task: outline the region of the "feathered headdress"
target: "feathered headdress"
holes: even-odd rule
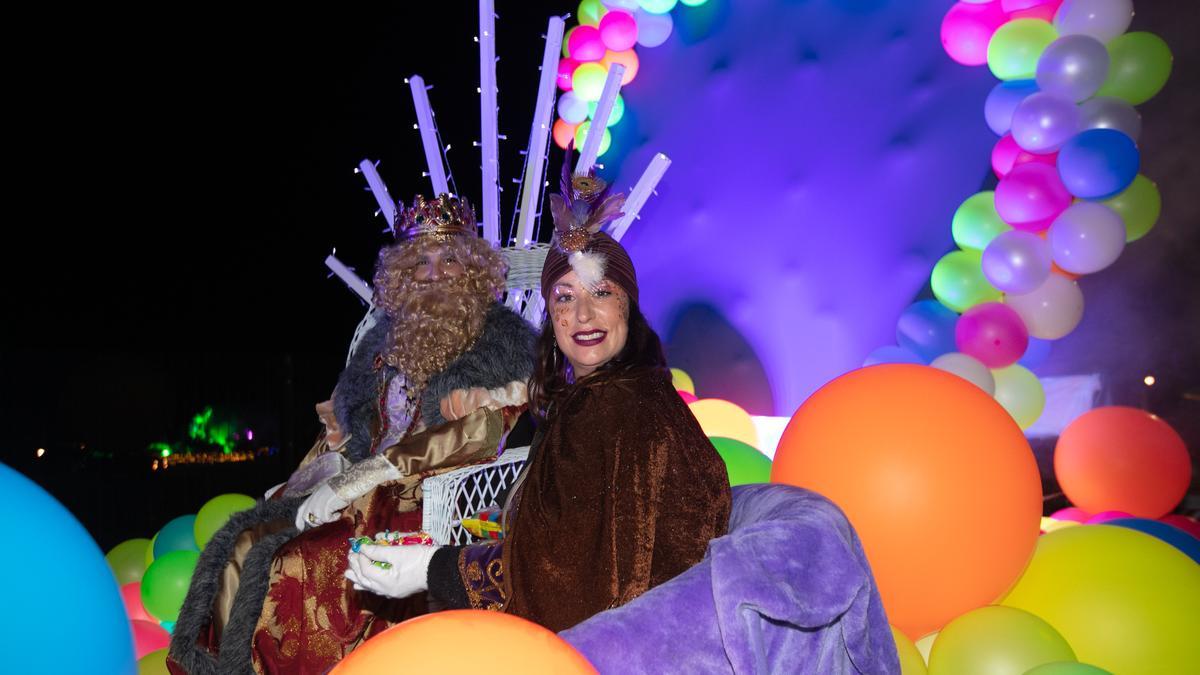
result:
[[[590,289],[596,288],[604,278],[607,260],[603,253],[586,250],[590,239],[606,224],[620,217],[625,201],[625,194],[608,195],[609,188],[604,180],[596,176],[594,168],[585,175],[571,176],[569,154],[564,160],[559,194],[552,194],[549,198],[555,229],[552,244],[565,254],[571,267],[585,286]]]

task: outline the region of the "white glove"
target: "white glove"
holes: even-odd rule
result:
[[[356,590],[365,590],[388,597],[401,598],[427,590],[427,575],[429,564],[438,546],[414,545],[393,546],[361,545],[358,553],[350,552],[348,556],[349,568],[343,575],[353,583]],[[392,567],[384,568],[371,564],[375,561],[389,563]]]
[[[340,511],[349,506],[349,501],[337,495],[334,490],[327,482],[323,482],[300,506],[297,512],[295,523],[296,528],[302,531],[307,527],[315,527],[338,519]]]

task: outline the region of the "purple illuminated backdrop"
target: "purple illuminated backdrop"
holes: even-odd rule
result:
[[[625,95],[631,121],[622,125],[613,147],[626,153],[607,167],[621,189],[633,182],[654,151],[664,151],[674,162],[661,187],[624,240],[638,266],[644,311],[667,340],[672,363],[692,372],[701,395],[731,398],[755,413],[788,415],[822,383],[861,364],[870,349],[894,341],[895,319],[927,281],[933,264],[952,244],[949,224],[957,204],[981,187],[993,138],[982,117],[982,102],[994,82],[985,70],[957,66],[941,50],[938,33],[945,2],[711,0],[705,7],[677,9],[676,33],[660,48],[643,50],[640,75]]]

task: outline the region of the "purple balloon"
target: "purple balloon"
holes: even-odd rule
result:
[[[1083,130],[1099,128],[1106,128],[1121,131],[1135,141],[1139,138],[1142,127],[1141,117],[1133,105],[1122,99],[1115,97],[1100,96],[1092,98],[1080,104],[1081,126]]]
[[[1140,164],[1140,155],[1133,140],[1122,132],[1112,129],[1089,129],[1078,134],[1062,147],[1057,160],[1058,170],[1062,183],[1071,194],[1082,199],[1104,199],[1114,196],[1129,186],[1137,174]],[[997,188],[997,205],[999,208],[999,188]]]
[[[1038,92],[1029,96],[1018,105],[1012,116],[1012,136],[1020,147],[1031,153],[1046,154],[1057,150],[1079,131],[1081,120],[1080,111],[1072,100],[1046,92]]]
[[[1104,82],[1108,72],[1110,59],[1104,44],[1089,35],[1065,35],[1047,46],[1039,58],[1036,69],[1036,83],[1039,90],[1076,102],[1082,101],[1094,95]]]
[[[1013,114],[1019,104],[1028,96],[1038,91],[1036,84],[1033,80],[1014,80],[1010,81],[1002,81],[993,88],[986,99],[984,112],[986,121],[990,129],[995,133],[1002,136],[1010,131]]]
[[[1085,34],[1105,43],[1124,33],[1131,23],[1133,15],[1133,0],[1065,0],[1055,14],[1053,23],[1059,35]]]
[[[1051,220],[1064,210],[1072,201],[1071,193],[1066,189],[1055,167],[1040,163],[1032,162],[1015,166],[1011,172],[998,182],[995,192],[995,206],[1002,220],[1015,228],[1030,231],[1039,231],[1049,226]]]
[[[1123,221],[1115,211],[1106,205],[1094,202],[1081,201],[1072,205],[1056,218],[1049,231],[1048,238],[1054,261],[1065,271],[1075,274],[1089,274],[1108,267],[1119,257],[1126,243],[1126,231]]]
[[[1028,232],[1014,230],[1000,234],[989,243],[982,256],[982,268],[984,275],[995,288],[1008,293],[1024,294],[1033,291],[1041,285],[1051,272],[1052,257],[1049,244],[1039,236]]]
[[[1025,354],[1019,359],[1018,363],[1028,369],[1032,370],[1036,368],[1046,361],[1051,351],[1052,341],[1040,339],[1031,336]]]
[[[1028,331],[1019,315],[1006,305],[997,302],[979,304],[966,311],[960,318],[956,327],[956,341],[960,351],[977,359],[992,369],[1004,368],[1015,363],[1024,353],[1028,345]]]

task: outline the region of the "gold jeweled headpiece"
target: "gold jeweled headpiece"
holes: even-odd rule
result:
[[[626,196],[622,194],[609,195],[607,182],[595,175],[594,168],[585,175],[570,176],[570,154],[564,160],[564,169],[560,185],[560,193],[549,197],[555,228],[552,244],[564,254],[584,285],[590,288],[596,287],[604,277],[607,262],[603,254],[586,250],[593,236],[599,232],[603,226],[621,216]]]
[[[443,194],[428,202],[422,194],[415,197],[411,208],[398,207],[394,224],[395,235],[398,241],[409,241],[418,237],[431,237],[440,242],[448,241],[452,237],[478,237],[475,212],[467,200],[447,194]]]

